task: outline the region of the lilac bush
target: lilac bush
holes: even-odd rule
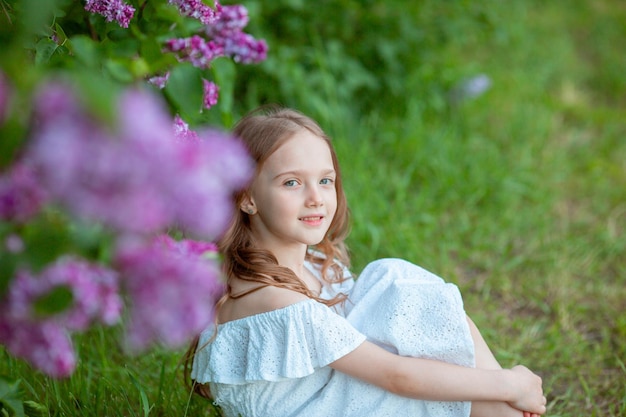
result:
[[[128,28],[130,20],[133,18],[135,12],[134,8],[126,3],[122,0],[86,0],[85,9],[86,10],[92,13],[96,13],[102,15],[108,23],[114,21],[124,28]]]
[[[39,12],[17,0],[1,22],[13,36],[0,50],[0,207],[0,342],[9,354],[24,359],[53,378],[71,375],[78,363],[71,336],[95,325],[124,327],[123,345],[135,353],[157,344],[172,348],[180,347],[213,320],[213,309],[224,290],[215,240],[224,232],[234,211],[230,196],[248,182],[255,166],[241,143],[221,128],[206,125],[219,99],[219,91],[233,92],[232,85],[218,85],[213,79],[227,80],[214,65],[216,58],[244,64],[261,62],[267,55],[267,43],[243,32],[249,18],[244,6],[208,5],[200,0],[88,0],[81,2],[44,1]],[[229,110],[224,103],[218,111],[226,115]]]

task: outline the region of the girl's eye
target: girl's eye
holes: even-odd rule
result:
[[[335,181],[331,178],[323,178],[320,182],[321,185],[330,185]]]
[[[289,187],[293,187],[297,185],[297,181],[295,180],[288,180],[283,183],[284,186]]]

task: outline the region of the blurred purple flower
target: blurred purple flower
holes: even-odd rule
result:
[[[74,371],[76,364],[75,354],[70,337],[66,330],[56,322],[49,321],[39,322],[33,322],[25,320],[10,320],[5,311],[5,307],[0,305],[0,343],[13,355],[24,359],[48,375],[56,378],[67,377]]]
[[[252,162],[240,143],[229,135],[215,133],[203,134],[198,141],[177,141],[172,118],[166,111],[163,102],[145,91],[129,90],[120,99],[118,105],[118,127],[109,130],[84,113],[71,111],[72,105],[65,105],[71,110],[52,116],[46,112],[51,109],[46,100],[36,109],[40,122],[27,155],[37,166],[41,181],[53,197],[78,216],[103,222],[122,232],[141,233],[157,232],[171,226],[177,226],[210,240],[216,237],[227,227],[232,211],[231,193],[244,185],[252,172]],[[50,85],[42,93],[42,97],[57,96],[46,91],[63,89],[66,97],[73,97],[71,89],[60,85]],[[229,161],[229,166],[224,166],[224,161]]]
[[[119,320],[122,308],[122,301],[119,295],[118,280],[117,275],[113,270],[78,259],[69,257],[64,257],[50,265],[37,276],[25,271],[19,271],[8,290],[7,303],[7,315],[14,319],[24,321],[54,321],[65,328],[72,331],[83,331],[96,321],[110,326]],[[56,288],[67,288],[72,294],[71,305],[66,309],[50,316],[40,317],[34,309],[34,304]]]
[[[197,34],[187,38],[176,38],[168,40],[165,44],[165,51],[168,52],[176,53],[179,61],[184,62],[190,62],[195,66],[199,68],[209,68],[212,61],[216,58],[224,55],[224,50],[222,46],[215,42],[206,40]]]
[[[135,352],[146,348],[153,343],[160,343],[168,347],[179,347],[186,343],[213,320],[215,303],[222,295],[225,289],[220,279],[220,268],[215,262],[202,256],[204,247],[188,243],[177,243],[167,237],[161,236],[149,244],[136,241],[126,241],[121,243],[118,249],[115,262],[123,276],[123,282],[131,301],[126,341],[129,349]]]
[[[199,20],[205,25],[213,23],[220,15],[222,7],[217,0],[214,3],[214,9],[204,4],[202,0],[168,0],[169,4],[177,6],[181,15],[191,17]]]
[[[122,0],[86,0],[85,8],[88,12],[95,13],[102,15],[106,20],[108,22],[116,21],[121,27],[126,28],[128,27],[130,21],[133,17],[135,10],[133,7],[127,4]]]
[[[219,93],[219,87],[214,83],[203,78],[203,85],[204,93],[203,104],[206,109],[210,109],[212,107],[217,104]]]
[[[0,220],[12,221],[22,223],[27,221],[37,214],[47,199],[47,194],[40,184],[32,168],[27,164],[23,162],[18,162],[9,168],[9,172],[0,175]]]
[[[23,358],[47,374],[54,377],[64,377],[70,375],[75,367],[75,355],[70,337],[70,331],[82,331],[96,321],[108,325],[116,324],[121,314],[122,302],[118,292],[117,274],[111,270],[76,258],[63,258],[46,268],[37,276],[23,270],[17,273],[0,305],[0,342],[14,355]],[[35,303],[59,287],[67,288],[72,293],[72,304],[63,311],[43,316],[35,310]]]
[[[187,256],[198,256],[203,257],[207,255],[211,256],[218,253],[218,248],[216,244],[212,242],[201,241],[188,239],[176,240],[168,235],[164,234],[156,237],[154,240],[155,244],[160,245],[169,250]]]
[[[201,237],[208,240],[212,240],[219,236],[229,225],[233,211],[231,191],[244,187],[252,174],[252,163],[244,146],[229,135],[215,130],[203,130],[198,132],[198,141],[189,141],[180,143],[180,156],[174,162],[181,165],[175,171],[187,173],[179,176],[171,185],[168,195],[172,201],[176,201],[175,216],[181,226],[195,237]]]

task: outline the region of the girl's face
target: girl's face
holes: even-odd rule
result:
[[[328,144],[324,140],[304,128],[284,142],[264,163],[250,190],[249,198],[245,200],[241,207],[243,211],[254,210],[255,214],[251,216],[251,227],[257,242],[260,246],[275,253],[294,246],[315,245],[323,239],[330,226],[337,208],[337,198],[335,186],[336,173]]]

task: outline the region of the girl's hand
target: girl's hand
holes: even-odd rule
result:
[[[534,417],[546,413],[546,398],[543,394],[541,378],[522,365],[517,365],[510,370],[515,373],[515,383],[517,388],[515,400],[508,402],[511,406],[520,410],[524,410],[524,417]]]

